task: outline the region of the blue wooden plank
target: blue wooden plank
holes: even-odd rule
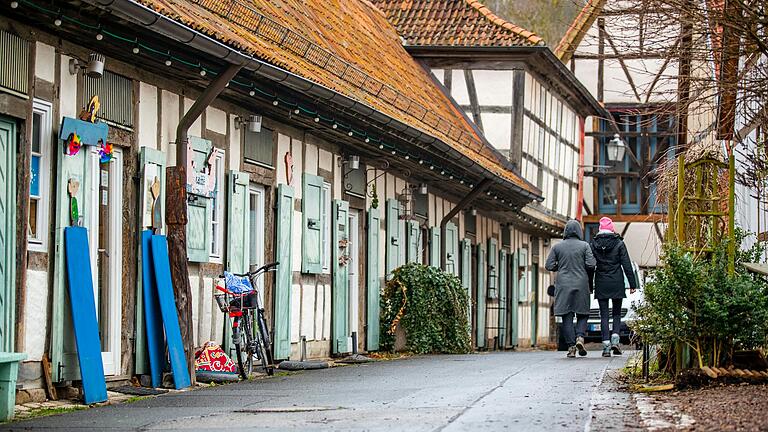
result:
[[[166,365],[164,336],[158,294],[156,287],[153,265],[151,244],[152,230],[144,230],[142,234],[142,284],[147,350],[149,359],[151,383],[153,387],[160,387],[162,383],[162,373]]]
[[[65,253],[67,276],[70,298],[71,311],[85,403],[88,404],[107,401],[107,393],[101,352],[101,348],[89,254],[88,236],[87,229],[83,227],[66,227],[64,231]]]
[[[174,296],[169,264],[167,240],[164,235],[152,235],[151,241],[152,255],[156,284],[162,318],[166,336],[172,372],[176,389],[188,388],[191,383],[184,350]]]
[[[70,134],[74,132],[79,136],[82,145],[90,145],[95,146],[99,145],[99,140],[106,145],[109,128],[107,124],[102,122],[96,123],[92,123],[68,117],[64,117],[60,129],[60,134],[59,138],[62,140],[67,140]]]

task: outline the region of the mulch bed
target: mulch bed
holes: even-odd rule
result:
[[[768,431],[768,384],[752,384],[745,383],[730,385],[719,385],[698,389],[666,393],[654,394],[653,398],[657,401],[670,403],[683,413],[695,419],[695,423],[682,430],[691,431]]]

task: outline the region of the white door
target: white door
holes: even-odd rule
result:
[[[349,251],[350,259],[348,263],[349,273],[348,307],[349,307],[349,327],[350,332],[357,332],[358,336],[358,344],[360,335],[359,326],[359,306],[358,302],[359,290],[359,216],[359,212],[354,210],[350,210],[349,215]],[[354,352],[351,336],[348,345]]]
[[[122,289],[122,237],[123,231],[122,216],[123,194],[123,160],[121,151],[115,149],[112,161],[101,165],[98,147],[89,146],[83,148],[88,150],[89,189],[91,206],[88,210],[91,223],[89,227],[89,241],[95,302],[102,348],[102,357],[105,375],[116,375],[120,373]]]

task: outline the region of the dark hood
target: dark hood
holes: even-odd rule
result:
[[[564,229],[563,236],[564,239],[572,238],[576,238],[582,241],[583,237],[583,233],[581,225],[579,221],[575,220],[571,220],[567,222],[567,223]]]
[[[619,234],[613,233],[599,233],[593,238],[592,243],[597,249],[605,251],[610,250],[617,246],[622,240],[622,238]]]

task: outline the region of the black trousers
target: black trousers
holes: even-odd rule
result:
[[[589,315],[585,315],[577,314],[576,317],[577,320],[575,330],[573,321],[574,315],[573,311],[562,316],[562,322],[561,329],[566,342],[569,347],[575,346],[577,336],[578,337],[584,337],[586,333],[587,323]]]
[[[619,334],[621,327],[621,316],[622,298],[610,299],[611,303],[612,301],[611,315],[613,323],[612,330],[609,330],[609,299],[598,299],[601,321],[601,330],[602,340],[606,341],[610,340],[611,333]]]

